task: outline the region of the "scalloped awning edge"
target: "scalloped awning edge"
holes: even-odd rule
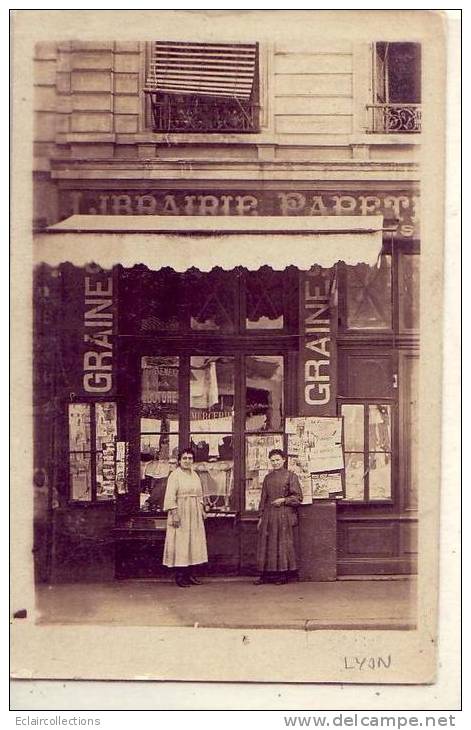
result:
[[[228,219],[202,218],[189,220],[184,218],[170,219],[161,216],[143,217],[136,222],[125,216],[73,216],[34,237],[34,262],[56,265],[67,260],[79,267],[93,262],[107,269],[117,264],[129,267],[143,263],[150,269],[157,270],[166,266],[182,272],[194,267],[207,272],[217,266],[230,271],[239,265],[255,271],[265,264],[279,271],[291,265],[305,271],[316,264],[328,269],[340,260],[350,264],[362,263],[375,264],[382,248],[382,216],[346,216],[342,217],[322,216],[314,218],[275,218]]]

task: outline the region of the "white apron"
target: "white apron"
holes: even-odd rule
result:
[[[163,558],[163,564],[169,567],[180,567],[204,563],[208,561],[205,531],[203,517],[203,493],[200,479],[196,472],[192,470],[187,472],[179,467],[168,476],[164,504],[164,510],[177,509],[180,520],[180,527],[172,527],[170,513],[167,518],[167,527]]]

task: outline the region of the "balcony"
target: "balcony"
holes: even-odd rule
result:
[[[383,104],[367,105],[367,109],[371,110],[371,115],[370,132],[383,134],[394,133],[414,133],[416,134],[421,132],[421,104],[397,103],[392,104]]]
[[[259,131],[259,105],[249,100],[230,98],[204,96],[197,94],[166,94],[161,92],[147,91],[151,101],[153,132],[207,133],[216,132],[254,133]]]

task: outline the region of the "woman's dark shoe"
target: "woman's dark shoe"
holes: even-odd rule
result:
[[[191,583],[185,577],[181,575],[177,575],[175,579],[175,584],[179,587],[190,587]]]
[[[283,585],[287,583],[288,581],[287,577],[285,576],[280,576],[282,577],[278,577],[275,581],[275,585]]]
[[[259,585],[266,584],[269,582],[266,578],[262,577],[260,577],[252,583],[254,584],[252,585]]]
[[[189,576],[189,583],[193,585],[201,585],[202,583],[203,582],[194,576]]]

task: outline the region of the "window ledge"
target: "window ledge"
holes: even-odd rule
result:
[[[352,136],[352,144],[357,145],[404,145],[419,146],[422,141],[422,133],[390,133],[386,134],[378,132],[365,131]]]

